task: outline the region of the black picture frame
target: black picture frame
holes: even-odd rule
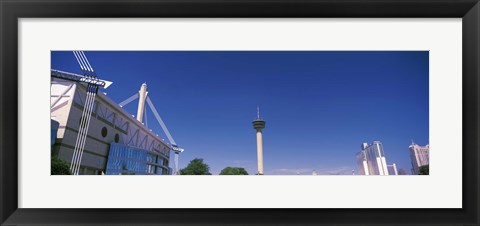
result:
[[[479,113],[480,7],[478,0],[410,0],[406,1],[392,0],[242,0],[147,0],[143,1],[127,0],[114,1],[64,0],[0,0],[1,30],[0,114],[0,225],[175,225],[377,225],[480,225],[479,206],[480,201],[479,192]],[[18,208],[18,168],[18,96],[18,18],[70,18],[83,17],[90,18],[155,17],[196,17],[227,18],[236,17],[261,18],[292,17],[389,18],[462,18],[463,72],[462,78],[463,156],[463,187],[462,194],[463,208],[459,209],[28,209]]]

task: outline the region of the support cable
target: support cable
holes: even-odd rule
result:
[[[85,60],[82,55],[80,51],[77,51],[77,53],[79,57],[87,71],[91,72],[90,68],[88,67]]]
[[[172,145],[176,145],[176,144],[173,138],[167,128],[165,124],[158,113],[155,107],[148,96],[147,95],[146,101],[147,99],[147,103],[151,109],[155,117],[162,128],[168,139]]]
[[[95,105],[95,99],[98,89],[98,85],[92,84],[88,84],[86,90],[86,96],[83,110],[78,132],[71,163],[70,168],[71,173],[78,176],[80,167],[86,140],[87,136],[93,108]],[[88,72],[95,73],[89,62],[85,54],[81,51],[73,51],[73,53],[82,70],[86,73],[85,77],[96,79],[95,74],[89,74]]]
[[[80,158],[81,153],[83,152],[84,144],[85,139],[87,134],[87,127],[89,111],[88,110],[89,106],[91,105],[93,96],[90,92],[87,92],[88,98],[88,104],[86,101],[84,108],[85,115],[83,119],[82,118],[82,123],[78,132],[79,142],[76,146],[77,146],[77,152],[74,161],[73,175],[78,175],[77,168],[78,168],[80,163],[81,163]]]
[[[91,94],[90,94],[87,89],[85,102],[84,107],[81,118],[79,128],[76,142],[73,157],[72,155],[71,169],[73,175],[75,171],[77,163],[80,150],[80,148],[83,138],[83,131],[86,123],[87,115],[88,114],[86,109],[87,109],[91,102]]]
[[[85,55],[83,51],[80,51],[80,52],[83,56],[86,62],[88,67],[90,68],[91,72],[95,72],[94,71],[89,62],[87,57]]]
[[[82,112],[82,115],[80,119],[79,128],[77,137],[75,145],[74,152],[72,158],[71,165],[70,169],[73,174],[73,170],[75,167],[77,157],[78,149],[80,142],[81,135],[80,134],[81,130],[83,127],[86,113],[85,108],[86,104],[90,102],[89,101],[90,96],[88,92],[86,94],[86,98],[84,104],[84,108]]]
[[[95,102],[96,92],[92,93],[92,103],[87,110],[88,110],[87,117],[87,124],[85,129],[84,132],[82,145],[80,150],[81,150],[78,162],[76,171],[76,175],[78,175],[80,166],[84,151],[85,142],[87,137],[89,125],[91,121],[91,118],[92,112]],[[94,88],[93,86],[92,88]]]
[[[79,58],[76,53],[76,51],[73,51],[73,53],[82,70],[84,70],[85,72],[86,69],[81,62]]]
[[[138,98],[139,98],[139,94],[137,93],[132,96],[128,98],[120,103],[119,104],[120,107],[122,107],[128,104],[134,100]]]

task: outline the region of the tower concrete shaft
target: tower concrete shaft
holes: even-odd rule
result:
[[[263,146],[262,133],[261,129],[257,129],[256,135],[257,141],[257,153],[258,169],[258,173],[259,175],[263,175],[264,174],[263,163]]]
[[[139,102],[137,112],[137,119],[139,122],[143,122],[143,118],[145,111],[145,103],[148,92],[147,91],[147,87],[146,83],[143,83],[139,91]]]
[[[262,129],[266,128],[265,127],[265,121],[261,119],[260,118],[258,113],[257,119],[256,119],[252,122],[254,129],[256,129],[257,147],[257,151],[258,171],[258,175],[262,175],[264,174],[263,159],[263,144]]]

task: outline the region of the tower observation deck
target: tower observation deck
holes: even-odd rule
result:
[[[265,121],[262,119],[256,119],[252,122],[253,124],[254,129],[258,130],[262,131],[261,130],[265,128]]]

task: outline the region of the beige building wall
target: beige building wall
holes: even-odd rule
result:
[[[104,94],[99,91],[95,99],[95,103],[89,126],[80,168],[80,174],[101,174],[102,171],[105,172],[110,143],[115,142],[133,147],[139,148],[160,153],[165,164],[164,168],[168,171],[168,167],[170,152],[168,145],[158,136],[112,100]],[[54,78],[52,81],[51,90],[51,102],[57,101],[51,108],[51,118],[59,122],[60,124],[57,134],[57,140],[54,145],[52,154],[56,156],[70,164],[73,154],[83,110],[83,104],[85,100],[86,92],[85,86],[81,84]],[[61,96],[61,100],[55,100]]]

